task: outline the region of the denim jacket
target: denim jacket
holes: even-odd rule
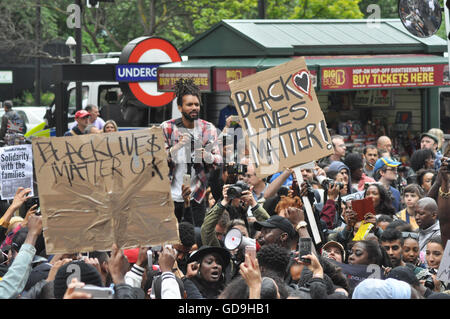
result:
[[[24,289],[30,274],[32,267],[32,261],[36,252],[35,246],[28,244],[23,244],[19,252],[15,258],[12,264],[5,275],[0,282],[0,299],[7,299],[16,298]]]

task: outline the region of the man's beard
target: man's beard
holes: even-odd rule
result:
[[[186,120],[193,122],[194,121],[198,119],[199,117],[197,112],[197,116],[191,117],[188,113],[184,112],[182,112],[182,114]]]

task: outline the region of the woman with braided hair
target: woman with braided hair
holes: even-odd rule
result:
[[[175,214],[179,222],[182,220],[184,201],[182,195],[182,188],[184,176],[189,174],[191,193],[191,203],[194,225],[198,227],[202,225],[206,210],[205,197],[207,186],[207,171],[223,161],[217,142],[217,129],[212,123],[199,119],[201,102],[201,95],[199,89],[192,79],[179,79],[175,84],[176,99],[178,108],[183,117],[166,121],[161,124],[165,139],[165,145],[169,160],[172,196],[175,206]]]

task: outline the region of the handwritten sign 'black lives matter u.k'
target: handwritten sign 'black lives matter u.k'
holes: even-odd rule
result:
[[[116,243],[119,248],[132,248],[140,245],[145,246],[159,245],[164,242],[172,243],[178,240],[177,223],[173,213],[173,205],[168,177],[167,155],[164,148],[164,141],[162,129],[157,127],[149,129],[67,137],[39,138],[33,139],[33,156],[38,185],[47,254],[111,250],[112,244]]]
[[[278,66],[229,83],[232,98],[240,116],[243,128],[247,135],[250,150],[256,169],[256,174],[261,177],[280,171],[285,167],[296,167],[332,154],[333,150],[326,123],[312,84],[311,75],[306,66],[304,58],[300,57]]]

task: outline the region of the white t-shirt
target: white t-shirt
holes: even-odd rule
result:
[[[182,187],[184,174],[191,174],[191,189],[192,187],[192,172],[187,172],[188,166],[186,163],[186,153],[185,155],[186,148],[182,148],[175,154],[175,158],[173,158],[176,164],[173,173],[173,177],[171,185],[171,189],[172,197],[173,201],[178,202],[184,202],[182,195]],[[194,129],[187,129],[189,133],[193,136],[194,132]],[[192,153],[190,158],[194,157]],[[192,200],[192,194],[191,197]]]

